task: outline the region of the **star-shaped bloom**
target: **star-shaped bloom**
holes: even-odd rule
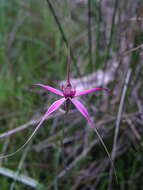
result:
[[[77,109],[85,118],[88,122],[89,126],[92,126],[92,121],[86,108],[77,98],[78,96],[83,95],[99,90],[108,90],[104,88],[93,88],[81,91],[76,91],[76,89],[72,87],[72,85],[68,82],[65,87],[62,87],[62,90],[59,90],[52,87],[48,85],[38,83],[34,85],[39,86],[49,91],[62,97],[56,101],[49,107],[47,111],[42,118],[41,121],[38,126],[40,126],[44,120],[48,118],[49,115],[55,111],[65,102],[65,105],[66,111],[67,113],[69,108],[68,105],[69,101],[73,103],[73,104]]]
[[[87,120],[90,127],[93,127],[92,122],[92,121],[86,108],[76,97],[78,96],[87,94],[101,89],[108,90],[104,88],[93,88],[82,91],[76,91],[76,89],[71,86],[70,82],[67,82],[66,86],[61,88],[63,89],[61,90],[59,90],[47,85],[41,84],[36,84],[34,85],[39,86],[49,91],[62,97],[56,101],[49,107],[47,111],[41,119],[39,123],[34,130],[30,136],[23,145],[14,152],[9,154],[4,155],[0,155],[0,159],[10,157],[14,155],[25,147],[36,133],[45,119],[47,119],[49,115],[55,111],[64,103],[65,103],[66,112],[70,111],[69,110],[69,102],[72,102],[73,104],[77,109],[86,119]],[[101,137],[96,128],[94,128],[95,131],[99,138],[107,153],[111,161],[110,155]]]
[[[34,85],[39,86],[49,91],[62,97],[56,101],[49,107],[47,111],[41,119],[39,123],[30,136],[23,145],[14,152],[6,155],[0,155],[0,159],[10,157],[14,155],[25,147],[36,133],[45,119],[47,119],[49,115],[55,111],[64,103],[65,103],[65,108],[67,113],[69,110],[69,102],[72,102],[73,104],[77,109],[85,118],[88,121],[89,127],[93,127],[93,124],[88,112],[86,108],[77,98],[78,96],[83,95],[99,90],[108,90],[105,88],[93,88],[77,92],[75,88],[74,89],[70,83],[71,82],[67,82],[66,86],[61,88],[63,89],[61,90],[59,90],[52,87],[48,85],[38,83]],[[114,166],[114,164],[108,150],[96,128],[94,128],[94,129],[102,144],[112,164],[114,171],[116,177],[116,172]]]

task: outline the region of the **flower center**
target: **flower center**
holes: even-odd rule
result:
[[[73,98],[74,97],[76,92],[75,87],[74,89],[70,83],[69,83],[64,87],[62,87],[62,90],[65,98]]]

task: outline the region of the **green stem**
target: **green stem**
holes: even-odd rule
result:
[[[63,39],[67,48],[67,50],[68,48],[71,56],[72,61],[73,59],[73,63],[76,69],[76,71],[80,78],[81,78],[81,74],[77,66],[75,58],[73,54],[72,48],[68,46],[70,45],[69,44],[65,34],[62,27],[60,22],[56,14],[51,2],[49,1],[51,0],[46,0],[50,9],[50,11],[51,11],[54,18],[59,29]]]

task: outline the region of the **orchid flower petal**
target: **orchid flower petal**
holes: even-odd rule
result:
[[[74,98],[70,98],[70,100],[75,106],[79,111],[86,119],[89,123],[90,125],[92,123],[91,119],[87,110],[83,104],[78,101],[78,100]]]
[[[45,115],[45,118],[49,116],[49,115],[60,107],[66,99],[64,98],[62,98],[58,100],[53,103],[48,109]]]
[[[32,138],[36,133],[46,118],[53,112],[58,109],[61,105],[61,104],[67,99],[64,98],[60,99],[56,101],[52,104],[44,115],[39,123],[30,136],[23,145],[16,150],[16,151],[9,154],[4,155],[0,155],[0,159],[5,158],[6,158],[10,157],[14,155],[20,151],[29,143]]]
[[[64,96],[62,92],[63,91],[61,91],[50,86],[38,83],[39,84],[34,84],[34,85],[43,87],[44,88],[58,95],[63,96]]]
[[[108,89],[104,88],[93,88],[85,90],[77,92],[76,92],[75,96],[83,95],[86,94],[90,93],[94,91],[100,90],[104,90],[108,91]]]

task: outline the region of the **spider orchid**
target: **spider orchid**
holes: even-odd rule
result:
[[[55,111],[64,103],[65,103],[66,114],[69,110],[69,103],[72,102],[77,109],[86,119],[87,120],[90,127],[93,127],[92,122],[92,121],[87,110],[83,104],[76,98],[78,96],[87,94],[101,89],[108,90],[104,88],[93,88],[82,91],[76,91],[76,89],[72,87],[71,83],[70,82],[68,78],[65,88],[63,85],[61,90],[56,89],[48,85],[41,84],[39,83],[33,85],[39,86],[49,91],[62,97],[56,101],[49,107],[47,111],[41,119],[39,123],[30,136],[24,144],[14,152],[6,155],[0,155],[0,159],[10,157],[14,155],[25,147],[25,145],[29,143],[29,142],[36,133],[44,121],[44,120],[48,118],[49,115]],[[108,154],[109,154],[107,149],[105,145],[96,128],[94,128],[99,138],[107,153]]]
[[[76,97],[83,95],[99,90],[108,90],[105,88],[93,88],[77,92],[76,89],[72,87],[72,86],[68,79],[67,82],[66,87],[62,86],[62,90],[59,90],[52,87],[48,85],[38,83],[33,85],[39,86],[49,91],[62,97],[56,101],[49,107],[47,111],[41,119],[41,120],[30,136],[24,144],[14,152],[6,155],[0,155],[0,159],[10,157],[14,155],[25,147],[36,133],[44,121],[44,120],[48,118],[49,115],[55,111],[64,103],[65,103],[65,106],[66,114],[69,110],[69,103],[72,102],[73,104],[77,109],[85,118],[88,122],[89,127],[93,129],[96,133],[106,152],[111,162],[117,180],[117,177],[115,169],[114,164],[112,161],[112,159],[108,150],[97,129],[93,125],[92,121],[86,108]]]
[[[64,102],[65,104],[65,108],[66,114],[69,110],[69,103],[72,102],[73,104],[81,114],[85,117],[88,122],[89,126],[92,126],[92,121],[86,108],[76,97],[90,93],[94,91],[101,90],[101,89],[108,90],[104,88],[93,88],[81,91],[78,92],[74,87],[72,87],[71,83],[68,81],[65,87],[63,86],[62,85],[62,90],[59,90],[47,85],[41,84],[36,84],[34,85],[39,86],[49,91],[62,97],[63,98],[61,98],[53,103],[48,109],[47,111],[43,117],[44,120],[52,113],[58,109]]]
[[[106,152],[112,164],[112,160],[108,150],[102,138],[98,132],[98,131],[94,126],[90,116],[86,108],[76,97],[82,95],[83,95],[99,90],[104,90],[108,91],[108,89],[104,88],[94,88],[88,89],[81,91],[75,91],[77,90],[73,87],[72,86],[70,82],[69,76],[68,74],[68,78],[66,86],[62,86],[62,90],[59,90],[52,87],[51,86],[38,83],[34,85],[39,86],[47,90],[52,92],[53,93],[63,97],[56,101],[49,107],[47,111],[42,118],[40,122],[31,136],[28,140],[28,141],[30,140],[41,125],[45,119],[47,119],[49,115],[55,111],[64,103],[65,103],[65,108],[66,114],[69,110],[69,103],[72,102],[73,104],[82,115],[84,116],[88,123],[88,126],[93,129],[96,133]],[[27,145],[27,142],[26,143]],[[113,167],[114,169],[114,166]]]
[[[93,129],[96,133],[106,152],[111,162],[113,163],[108,150],[96,128],[95,126],[94,128],[92,121],[86,108],[76,97],[83,95],[99,90],[108,90],[105,88],[93,88],[81,91],[75,91],[77,90],[73,87],[72,86],[70,82],[70,67],[71,63],[69,62],[68,61],[67,68],[67,81],[65,87],[63,85],[61,90],[56,89],[48,85],[38,83],[33,85],[39,86],[49,91],[62,97],[56,101],[49,107],[47,111],[42,117],[39,123],[34,130],[30,136],[23,145],[19,147],[16,151],[9,154],[4,155],[0,155],[0,159],[10,157],[14,155],[21,150],[30,142],[32,138],[36,133],[44,121],[44,120],[48,118],[49,115],[55,111],[64,103],[65,103],[65,110],[67,114],[69,110],[70,101],[85,118],[88,122],[88,126]],[[113,169],[114,167],[114,165],[112,164],[113,165]]]

